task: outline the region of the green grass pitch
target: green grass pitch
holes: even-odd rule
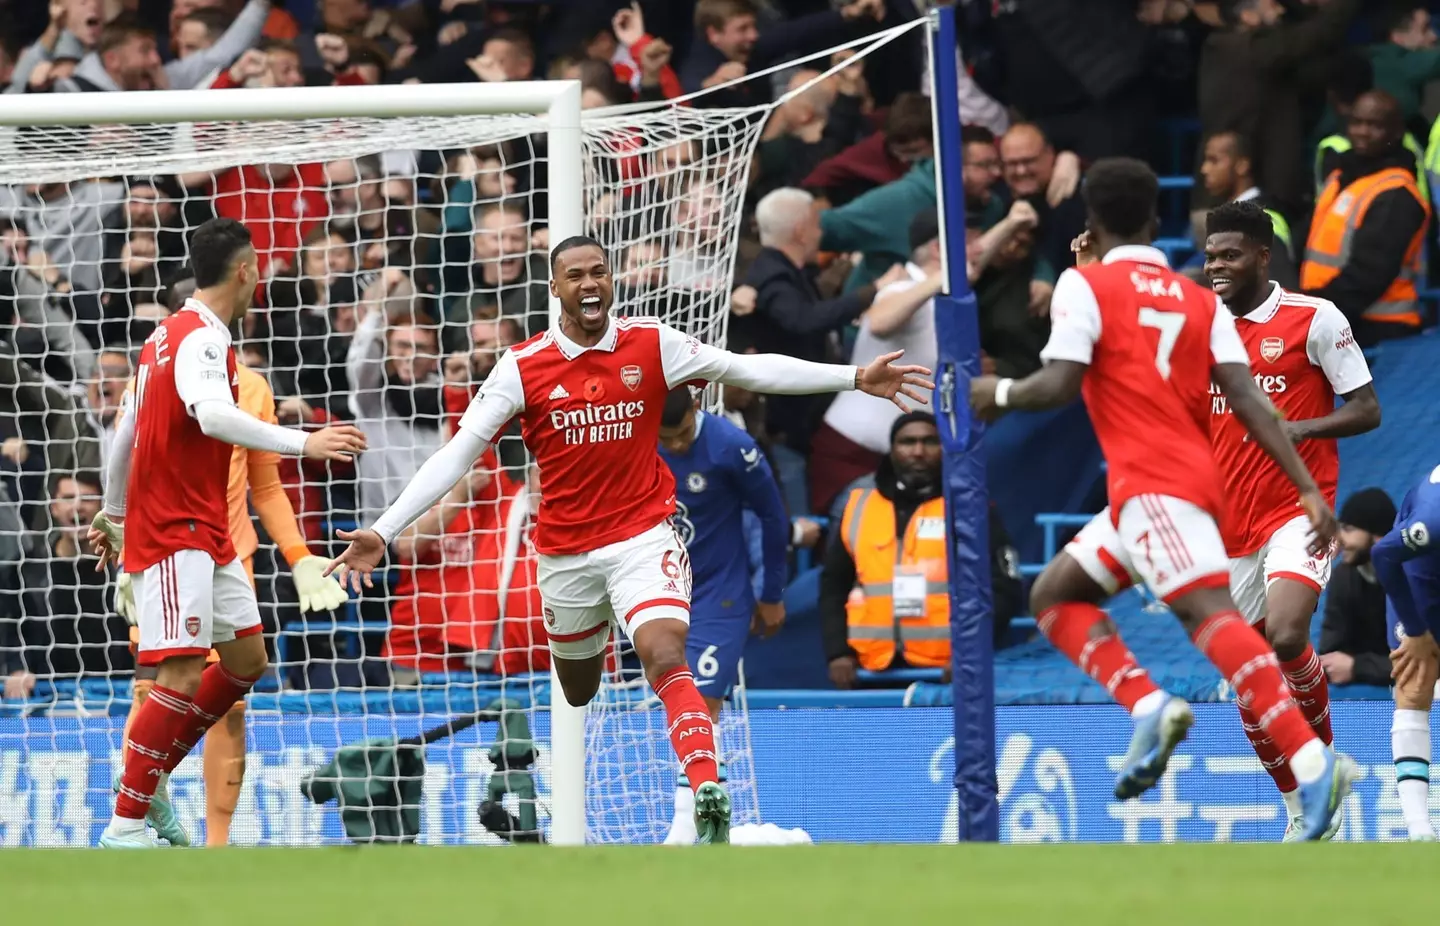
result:
[[[0,914],[6,923],[170,926],[301,924],[428,926],[432,924],[639,924],[753,926],[757,924],[906,926],[935,923],[1078,926],[1135,923],[1232,925],[1249,923],[1320,922],[1409,925],[1427,909],[1440,854],[1434,846],[1405,844],[1076,846],[835,846],[764,848],[394,848],[116,851],[18,850],[0,852]]]

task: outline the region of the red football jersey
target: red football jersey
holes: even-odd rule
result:
[[[1321,418],[1334,410],[1337,397],[1372,382],[1368,366],[1344,315],[1331,302],[1285,291],[1275,283],[1269,298],[1253,311],[1235,321],[1237,330],[1246,348],[1257,385],[1289,421]],[[1212,384],[1210,408],[1212,449],[1224,475],[1227,503],[1221,529],[1229,557],[1246,556],[1260,549],[1281,525],[1302,514],[1295,489],[1278,465],[1257,445],[1231,413],[1226,399]],[[1306,440],[1296,447],[1322,492],[1333,507],[1338,483],[1339,454],[1336,440]]]
[[[658,454],[658,429],[668,390],[679,384],[712,379],[728,367],[727,355],[651,318],[614,318],[600,342],[591,348],[577,345],[555,328],[538,335],[504,353],[462,419],[459,426],[490,442],[514,416],[520,417],[523,439],[540,469],[542,499],[534,544],[540,553],[554,555],[583,553],[638,535],[671,516],[675,509],[675,479]]]
[[[1189,501],[1221,519],[1221,477],[1210,449],[1207,400],[1212,366],[1217,363],[1246,363],[1246,356],[1229,312],[1218,309],[1214,293],[1169,270],[1164,254],[1150,247],[1129,246],[1112,249],[1100,263],[1062,273],[1052,299],[1052,332],[1041,358],[1087,364],[1082,393],[1108,466],[1108,493],[1112,516],[1117,517],[1126,500],[1141,494],[1165,495]]]
[[[226,388],[234,402],[238,400],[238,378],[228,330],[208,308],[191,299],[185,307],[160,323],[142,348],[129,414],[134,414],[134,441],[128,481],[124,565],[127,572],[138,573],[182,549],[204,550],[220,565],[237,558],[230,536],[227,491],[232,445],[205,435],[188,407],[199,396]]]

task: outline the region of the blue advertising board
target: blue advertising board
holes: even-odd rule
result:
[[[1243,736],[1233,704],[1199,704],[1197,725],[1160,785],[1138,801],[1119,803],[1110,794],[1115,769],[1128,741],[1130,721],[1118,707],[1076,705],[1001,707],[996,718],[1001,841],[1241,841],[1278,839],[1285,824],[1282,804]],[[953,789],[952,713],[942,708],[752,710],[751,731],[761,813],[765,821],[805,829],[818,841],[953,842],[959,817]],[[113,804],[109,786],[118,756],[121,717],[0,717],[0,846],[93,846]],[[374,736],[411,735],[422,727],[418,717],[258,714],[250,717],[250,754],[246,781],[234,827],[235,843],[309,845],[344,842],[335,809],[310,804],[297,787],[307,771],[326,761],[336,746]],[[1405,832],[1396,797],[1389,741],[1392,703],[1336,701],[1331,710],[1338,743],[1358,761],[1361,773],[1340,838],[1359,841],[1403,839]],[[475,811],[491,768],[486,752],[497,728],[487,723],[429,748],[421,842],[480,843],[496,841],[479,826]],[[191,758],[177,771],[171,787],[184,822],[196,833],[205,814],[198,759]],[[538,785],[542,802],[548,794],[547,716],[535,716],[535,735],[542,744]]]

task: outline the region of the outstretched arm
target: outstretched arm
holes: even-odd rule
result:
[[[428,511],[469,472],[486,448],[515,416],[524,411],[524,393],[517,364],[512,353],[508,351],[502,356],[462,417],[455,435],[424,463],[395,501],[368,530],[340,531],[336,535],[350,545],[327,569],[325,574],[338,573],[343,584],[347,582],[358,591],[361,581],[370,585],[369,575],[384,557],[387,548],[405,528]]]
[[[1085,374],[1092,361],[1094,346],[1100,336],[1101,321],[1098,303],[1088,281],[1076,269],[1066,269],[1057,280],[1051,300],[1052,327],[1050,337],[1040,355],[1045,364],[1040,370],[1021,380],[988,376],[971,379],[970,400],[971,407],[982,419],[991,420],[1012,408],[1035,410],[1051,408],[1069,403],[1079,395]]]
[[[715,382],[742,387],[761,394],[799,395],[858,390],[893,401],[907,411],[901,396],[923,405],[928,401],[923,393],[935,387],[926,377],[932,372],[924,367],[894,365],[901,352],[883,355],[866,367],[816,363],[778,354],[737,354],[707,345],[664,324],[659,326],[661,357],[667,388],[693,382]]]

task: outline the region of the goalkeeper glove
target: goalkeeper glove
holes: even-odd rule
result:
[[[115,611],[132,626],[137,625],[137,615],[132,578],[128,572],[121,571],[117,578],[115,598]]]
[[[301,612],[335,610],[348,600],[348,595],[337,579],[323,574],[329,563],[326,558],[308,554],[292,566],[292,579],[298,595]]]
[[[90,537],[100,556],[102,566],[108,562],[118,562],[123,548],[124,532],[123,520],[115,522],[102,510],[93,519],[90,527],[92,532],[102,536],[98,539],[104,543],[96,542],[97,538]]]

